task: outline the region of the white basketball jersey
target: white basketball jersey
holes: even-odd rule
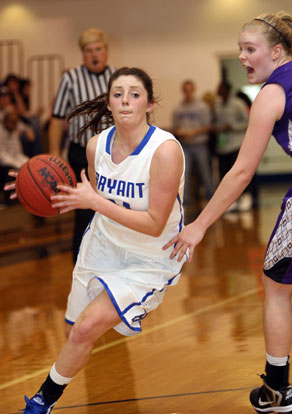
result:
[[[115,134],[115,127],[111,127],[101,132],[97,144],[95,158],[96,183],[98,194],[125,208],[142,211],[148,209],[149,199],[150,177],[150,168],[153,155],[158,147],[164,142],[168,140],[175,140],[183,151],[180,145],[176,139],[172,134],[149,124],[149,129],[144,138],[133,152],[119,164],[115,164],[112,160],[111,154],[112,146]],[[164,257],[168,257],[172,248],[165,251],[162,250],[163,245],[166,243],[182,229],[183,223],[183,210],[182,206],[184,181],[184,171],[180,179],[179,190],[171,213],[164,229],[162,233],[159,237],[155,237],[141,233],[126,227],[100,214],[96,213],[93,220],[101,232],[113,243],[130,251],[147,256]]]

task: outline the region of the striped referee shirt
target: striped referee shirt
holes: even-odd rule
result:
[[[108,81],[115,69],[107,65],[103,72],[97,74],[88,70],[84,64],[77,67],[64,72],[57,93],[53,110],[53,117],[64,119],[76,106],[88,100],[91,100],[103,93],[107,92]],[[88,141],[94,134],[89,128],[82,137],[80,142],[77,136],[78,132],[85,122],[85,117],[79,116],[72,119],[69,124],[69,140],[75,143],[79,143],[83,147],[85,147]]]

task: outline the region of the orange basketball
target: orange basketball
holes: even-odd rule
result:
[[[51,196],[62,192],[57,187],[58,184],[74,187],[76,186],[76,178],[74,173],[70,166],[62,159],[48,154],[41,154],[29,159],[20,169],[16,181],[16,191],[18,199],[25,209],[35,215],[42,217],[48,217],[56,215],[59,213],[59,209],[52,207]]]

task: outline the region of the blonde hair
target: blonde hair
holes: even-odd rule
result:
[[[243,26],[242,31],[248,30],[251,26],[256,26],[261,27],[263,32],[271,46],[274,46],[280,43],[288,53],[292,55],[292,16],[286,12],[282,10],[274,14],[261,14],[251,21]]]
[[[108,40],[106,34],[102,31],[98,29],[92,28],[85,30],[81,35],[79,39],[79,45],[82,50],[85,46],[85,45],[92,42],[96,42],[101,43],[105,46],[107,47],[108,43]]]

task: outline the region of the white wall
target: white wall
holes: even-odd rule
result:
[[[199,96],[207,90],[215,90],[220,78],[219,61],[218,56],[232,55],[237,53],[237,37],[242,24],[262,12],[273,12],[284,9],[292,13],[292,0],[117,0],[1,0],[0,17],[0,40],[19,39],[23,41],[26,61],[30,55],[56,53],[64,55],[66,67],[74,66],[80,63],[81,56],[77,44],[78,37],[83,30],[90,27],[98,27],[107,32],[110,40],[110,63],[116,66],[133,65],[144,68],[154,79],[156,91],[160,98],[160,105],[155,108],[155,123],[164,127],[170,126],[172,110],[180,99],[180,83],[185,78],[191,78],[196,81]]]

